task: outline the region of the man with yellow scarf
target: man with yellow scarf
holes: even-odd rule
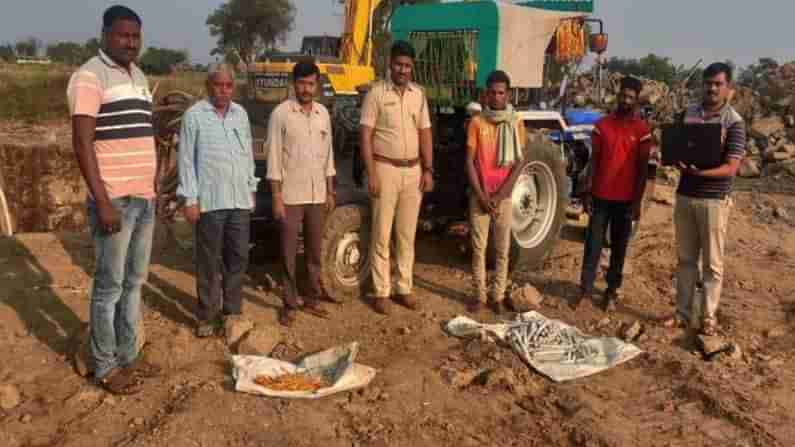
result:
[[[466,161],[467,173],[471,189],[470,212],[470,231],[473,251],[472,268],[477,297],[468,306],[469,312],[476,313],[483,309],[487,302],[486,271],[485,262],[489,228],[493,219],[495,224],[496,262],[496,276],[491,306],[495,314],[503,313],[503,303],[507,281],[512,220],[510,196],[523,158],[523,149],[526,133],[520,118],[509,101],[510,79],[504,71],[494,71],[487,77],[486,106],[482,113],[472,118],[467,128]]]

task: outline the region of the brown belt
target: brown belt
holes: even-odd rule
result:
[[[387,157],[377,154],[373,154],[373,160],[380,162],[387,163],[392,165],[396,167],[412,167],[417,165],[420,161],[419,157],[412,159],[404,160],[406,159],[395,159]]]

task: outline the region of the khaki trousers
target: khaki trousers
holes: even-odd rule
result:
[[[293,302],[300,294],[297,280],[296,259],[299,231],[303,226],[304,252],[304,257],[308,280],[308,298],[315,299],[322,297],[324,293],[321,286],[320,275],[322,238],[326,219],[326,204],[285,205],[286,216],[281,225],[281,252],[284,277],[284,294],[283,299]]]
[[[491,221],[494,220],[495,226],[496,262],[496,275],[494,287],[494,300],[501,303],[504,298],[507,282],[509,259],[512,218],[511,199],[507,198],[500,202],[495,217],[484,211],[475,195],[470,195],[470,232],[473,251],[472,266],[474,286],[477,291],[478,300],[485,303],[487,299],[486,270],[486,256],[489,232]]]
[[[422,172],[419,165],[412,167],[396,167],[390,164],[376,161],[373,165],[379,184],[379,196],[372,199],[372,227],[370,251],[374,293],[375,297],[389,297],[391,293],[390,262],[390,243],[393,226],[395,227],[395,256],[397,263],[397,294],[411,294],[413,287],[413,268],[415,256],[415,240],[417,223],[422,199],[420,184]]]
[[[697,317],[715,319],[721,295],[724,267],[723,259],[728,220],[732,203],[731,198],[719,199],[699,199],[678,195],[674,212],[678,257],[677,286],[677,312],[680,318],[692,324],[698,324]],[[703,301],[694,302],[696,284],[701,275],[704,286]],[[699,273],[699,260],[700,258],[703,272]]]

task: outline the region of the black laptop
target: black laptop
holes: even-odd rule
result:
[[[705,123],[689,124],[676,123],[662,126],[662,165],[677,165],[681,162],[687,165],[693,165],[699,169],[710,169],[720,166],[723,162],[722,127],[720,123]]]

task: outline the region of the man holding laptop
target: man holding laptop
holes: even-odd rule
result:
[[[710,124],[720,124],[720,143],[716,148],[704,147],[690,147],[690,155],[698,151],[720,151],[720,164],[715,167],[706,167],[680,161],[685,157],[673,156],[680,160],[675,162],[683,173],[677,191],[677,197],[674,215],[678,256],[677,287],[677,309],[674,315],[663,322],[664,327],[686,327],[691,320],[692,307],[697,281],[703,279],[704,297],[700,307],[701,311],[700,332],[706,335],[715,335],[717,331],[716,314],[721,295],[724,265],[723,258],[729,213],[732,203],[730,196],[733,181],[746,151],[746,134],[743,119],[729,104],[732,69],[725,63],[715,63],[706,68],[703,75],[704,95],[702,104],[691,105],[684,114],[683,123],[685,128],[697,129],[702,124],[706,132]],[[702,260],[703,272],[699,276],[699,256]],[[708,156],[694,158],[709,160]]]

